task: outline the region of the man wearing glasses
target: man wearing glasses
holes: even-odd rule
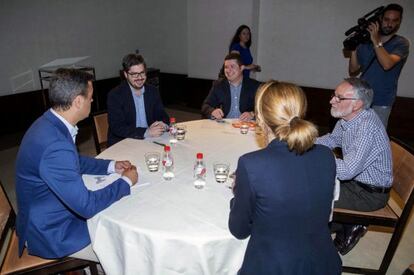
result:
[[[316,143],[324,145],[332,149],[341,147],[343,157],[336,159],[337,178],[341,181],[339,200],[335,202],[335,207],[361,211],[374,211],[384,207],[387,203],[392,183],[392,160],[390,144],[386,131],[378,115],[370,108],[373,98],[373,91],[365,80],[355,78],[347,78],[337,87],[330,102],[332,116],[339,119],[335,126],[333,132],[318,138]],[[361,225],[332,223],[332,231],[336,232],[335,245],[339,252],[343,255],[347,254],[367,231],[367,227]]]
[[[122,63],[124,76],[126,80],[108,94],[107,102],[109,127],[108,132],[108,147],[125,138],[143,139],[147,137],[157,137],[163,134],[166,129],[169,122],[169,116],[165,111],[158,91],[155,87],[145,84],[146,80],[146,65],[142,56],[137,54],[128,54],[123,59]]]

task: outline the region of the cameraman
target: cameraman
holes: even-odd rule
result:
[[[380,18],[380,22],[373,22],[368,26],[368,30],[370,37],[372,43],[360,44],[357,49],[351,52],[351,57],[349,63],[349,72],[350,76],[356,76],[361,73],[360,78],[365,79],[370,85],[374,91],[374,97],[372,107],[380,118],[387,129],[388,120],[396,95],[399,75],[405,63],[409,53],[409,41],[404,37],[396,34],[400,26],[404,9],[399,4],[390,4],[384,8],[382,16]]]

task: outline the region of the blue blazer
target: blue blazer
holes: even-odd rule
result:
[[[202,107],[201,113],[204,118],[211,118],[211,114],[214,109],[221,107],[224,113],[224,118],[228,115],[231,105],[231,98],[230,85],[227,79],[219,79],[213,83],[212,87],[208,95],[204,101]],[[242,83],[241,93],[240,94],[239,109],[241,113],[254,111],[255,98],[256,92],[261,82],[256,81],[256,80],[244,77]]]
[[[125,138],[143,139],[147,128],[136,127],[136,111],[133,97],[131,93],[131,89],[126,81],[123,81],[119,86],[115,88],[108,94],[107,102],[109,130],[108,131],[108,146],[110,146]],[[146,117],[148,126],[149,126],[156,121],[162,121],[167,124],[169,124],[169,117],[164,108],[161,98],[157,89],[153,86],[149,85],[145,85],[144,101]]]
[[[91,243],[86,220],[107,207],[124,196],[130,194],[130,186],[123,179],[119,179],[101,190],[95,191],[90,191],[86,188],[82,179],[82,174],[107,174],[109,160],[102,160],[79,156],[76,147],[66,126],[52,112],[48,111],[35,121],[26,133],[21,143],[16,161],[16,190],[18,210],[16,225],[17,233],[19,240],[19,250],[21,254],[26,242],[29,253],[45,258],[59,258],[73,254]]]
[[[301,274],[305,275],[334,274],[341,274],[341,260],[333,244],[328,224],[333,196],[336,166],[333,154],[326,146],[316,145],[311,150],[302,155],[298,155],[288,150],[287,143],[274,140],[264,149],[246,154],[239,159],[236,175],[235,195],[231,202],[231,210],[229,218],[229,229],[236,238],[242,239],[250,237],[242,266],[238,274],[273,274],[284,275]]]

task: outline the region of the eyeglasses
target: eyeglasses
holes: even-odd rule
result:
[[[139,78],[137,77],[141,78],[144,78],[146,76],[146,72],[144,71],[140,72],[137,72],[133,73],[127,72],[128,75],[134,78]]]
[[[336,101],[351,100],[358,100],[358,98],[353,98],[343,97],[339,96],[334,93],[331,95],[331,99],[335,99]]]

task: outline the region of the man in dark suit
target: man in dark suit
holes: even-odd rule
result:
[[[112,161],[79,156],[75,144],[75,140],[78,129],[75,124],[89,116],[93,93],[92,82],[92,76],[85,72],[72,69],[59,69],[51,81],[49,89],[49,96],[52,107],[33,123],[22,140],[16,160],[16,190],[18,209],[16,225],[20,254],[27,247],[29,253],[45,258],[60,258],[76,253],[75,257],[94,261],[98,261],[91,247],[86,220],[109,206],[114,202],[125,196],[130,194],[130,186],[135,184],[139,178],[136,169],[129,161]],[[89,174],[102,175],[116,172],[123,176],[99,191],[90,191],[86,188],[82,179],[82,174]]]
[[[146,65],[142,56],[137,54],[128,54],[123,59],[122,63],[124,76],[126,80],[108,94],[107,102],[109,127],[108,132],[108,145],[110,146],[125,138],[143,139],[147,137],[157,137],[163,134],[166,129],[169,122],[169,116],[165,111],[158,90],[153,86],[146,84]]]
[[[220,119],[225,118],[238,118],[241,120],[250,120],[254,118],[254,104],[256,91],[260,83],[253,79],[243,77],[243,72],[244,66],[238,53],[230,53],[225,57],[224,64],[225,79],[221,79],[215,82],[212,87],[209,94],[203,103],[201,112],[204,118]]]

